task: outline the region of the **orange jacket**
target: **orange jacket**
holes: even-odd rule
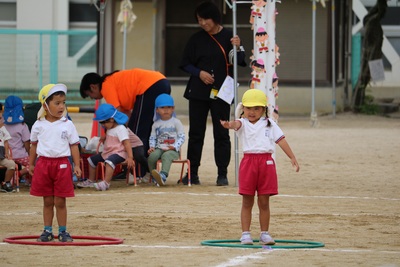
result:
[[[160,80],[166,78],[164,75],[156,71],[135,68],[128,70],[123,70],[116,72],[110,76],[108,76],[102,84],[101,89],[101,93],[104,98],[106,102],[114,106],[114,107],[129,111],[133,109],[137,96],[143,94],[154,84]]]

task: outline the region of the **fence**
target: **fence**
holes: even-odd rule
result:
[[[36,101],[38,92],[43,85],[50,83],[65,83],[69,89],[67,103],[70,105],[94,105],[94,100],[84,100],[80,97],[79,90],[80,81],[83,75],[88,72],[96,72],[97,35],[96,31],[86,30],[70,30],[66,31],[48,30],[32,30],[0,29],[0,101],[4,100],[10,94],[16,95],[22,98],[25,103],[30,103]]]

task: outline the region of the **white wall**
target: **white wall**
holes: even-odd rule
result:
[[[42,29],[55,30],[68,30],[68,14],[69,0],[17,0],[17,29]]]

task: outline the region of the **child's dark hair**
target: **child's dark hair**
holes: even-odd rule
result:
[[[268,107],[265,107],[265,116],[267,119],[269,118],[268,115]],[[267,127],[270,127],[271,126],[271,122],[268,120]],[[239,117],[240,118],[242,118],[242,116],[244,113],[244,112],[243,110]],[[276,110],[276,113],[278,113],[276,109],[275,111],[274,109],[274,113]]]
[[[272,126],[271,125],[271,123],[269,119],[267,118],[269,118],[268,115],[268,107],[265,107],[265,116],[268,121],[267,126],[268,127]]]
[[[83,77],[81,81],[80,88],[80,93],[82,98],[85,98],[89,96],[86,93],[86,91],[90,91],[90,85],[93,84],[99,84],[100,89],[101,91],[101,86],[104,80],[109,76],[120,70],[113,71],[115,72],[105,74],[102,76],[99,75],[99,74],[92,72],[93,73],[88,73],[85,75]]]

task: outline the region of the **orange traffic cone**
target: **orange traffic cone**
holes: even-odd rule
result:
[[[93,120],[92,124],[92,128],[91,137],[98,136],[100,136],[99,128],[98,125],[99,127],[99,122],[94,120]],[[98,109],[99,105],[99,100],[96,100],[95,103],[95,112]],[[95,119],[95,115],[94,113],[94,117]]]

